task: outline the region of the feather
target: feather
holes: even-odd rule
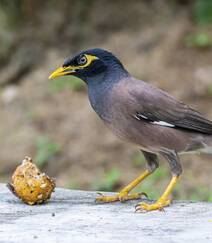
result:
[[[166,125],[170,127],[185,129],[190,130],[188,131],[198,132],[211,135],[212,133],[212,121],[205,118],[198,112],[182,102],[178,101],[167,93],[148,84],[138,80],[133,79],[135,84],[136,85],[127,85],[128,91],[129,96],[134,108],[134,114],[143,119],[153,124],[162,125]]]

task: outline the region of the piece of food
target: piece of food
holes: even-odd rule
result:
[[[51,193],[54,191],[55,185],[55,181],[44,173],[41,172],[35,164],[33,164],[32,159],[29,157],[25,157],[25,158],[22,162],[22,164],[18,166],[13,174],[12,179],[12,184],[8,183],[8,187],[13,193],[15,195],[21,199],[24,202],[30,205],[39,204],[46,202],[51,197]]]

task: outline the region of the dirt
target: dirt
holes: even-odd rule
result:
[[[50,44],[42,48],[42,55],[38,63],[21,76],[18,83],[14,82],[2,87],[0,98],[0,115],[1,119],[0,130],[1,145],[0,150],[0,181],[7,181],[17,164],[27,155],[32,157],[36,156],[36,144],[39,137],[46,136],[60,145],[60,151],[49,159],[44,168],[50,176],[56,177],[58,186],[76,185],[77,188],[92,189],[92,185],[96,179],[101,179],[110,169],[117,168],[121,173],[120,186],[134,178],[144,169],[133,165],[132,160],[139,153],[136,149],[120,141],[107,130],[91,108],[87,98],[86,89],[80,92],[69,89],[52,93],[48,76],[53,69],[63,63],[65,57],[72,55],[74,51],[96,46],[110,50],[120,58],[127,69],[135,76],[151,83],[169,92],[176,97],[202,112],[207,117],[212,119],[211,96],[206,94],[211,83],[211,67],[212,49],[187,48],[184,43],[185,36],[197,28],[192,21],[188,9],[168,6],[164,1],[153,1],[153,5],[138,1],[134,4],[127,3],[128,15],[119,10],[120,2],[103,4],[93,1],[92,6],[92,13],[83,20],[81,25],[76,20],[69,28],[67,27],[73,17],[68,18],[65,28],[59,28],[62,34],[58,39],[52,42],[46,37]],[[196,184],[201,187],[210,187],[211,163],[211,157],[186,155],[182,159],[184,170],[184,179],[180,184],[189,190]],[[73,37],[74,26],[82,26]],[[9,69],[1,68],[1,73]],[[58,25],[64,21],[58,21]]]

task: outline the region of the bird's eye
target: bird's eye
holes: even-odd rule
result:
[[[78,63],[79,65],[83,65],[87,63],[87,60],[86,56],[82,55],[84,56],[82,56],[78,59]]]

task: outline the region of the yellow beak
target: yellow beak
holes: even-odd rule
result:
[[[75,68],[77,67],[73,67],[69,66],[70,67],[60,67],[58,68],[52,73],[51,74],[49,77],[49,79],[53,79],[57,77],[66,76],[64,75],[75,73]]]

